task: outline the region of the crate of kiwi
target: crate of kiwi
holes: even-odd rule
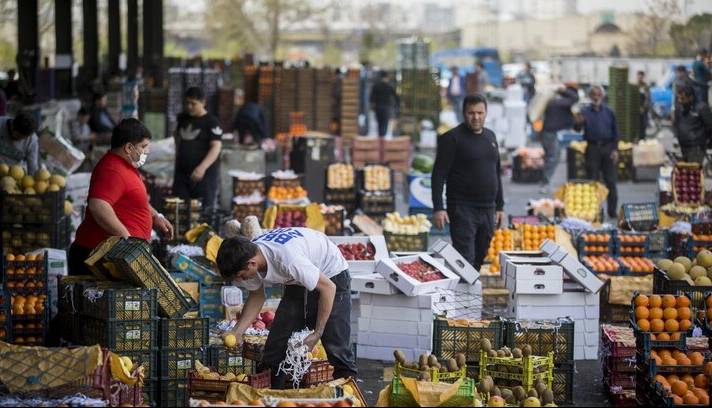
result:
[[[506,346],[496,351],[488,344],[489,340],[483,339],[481,347],[480,366],[480,379],[489,376],[497,379],[505,385],[521,385],[527,390],[531,389],[537,380],[543,380],[550,389],[552,385],[554,360],[552,351],[546,356],[533,356],[531,345],[526,345],[521,348],[510,349]]]
[[[467,370],[466,359],[464,354],[460,353],[453,358],[441,361],[434,355],[421,354],[418,361],[409,362],[403,352],[399,350],[394,350],[395,363],[394,376],[400,378],[415,378],[421,381],[430,381],[434,383],[453,383],[462,378],[466,378]]]
[[[547,386],[545,381],[537,380],[532,387],[527,390],[521,385],[514,385],[508,386],[499,384],[495,384],[495,380],[490,376],[485,376],[477,386],[477,391],[481,397],[484,406],[493,407],[517,407],[521,406],[526,407],[555,406],[555,396],[551,386]]]

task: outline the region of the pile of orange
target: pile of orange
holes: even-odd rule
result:
[[[295,187],[282,187],[272,186],[269,190],[267,196],[271,201],[279,202],[283,201],[300,199],[307,197],[307,192],[301,186]]]
[[[700,366],[704,365],[705,356],[699,352],[687,352],[687,353],[677,350],[661,349],[663,350],[652,350],[650,358],[655,360],[657,366]]]
[[[687,296],[659,295],[654,295],[648,296],[641,294],[635,297],[634,301],[636,324],[639,329],[644,332],[648,332],[657,333],[653,339],[661,341],[670,340],[677,340],[681,337],[679,332],[687,332],[692,326],[692,312],[690,308],[690,300]]]
[[[621,244],[642,244],[646,242],[646,236],[642,235],[630,235],[622,234],[620,235],[619,236],[619,240]]]
[[[585,244],[606,244],[606,245],[610,242],[611,238],[610,234],[598,234],[586,233],[581,236],[581,238]]]
[[[646,250],[644,245],[647,239],[646,235],[635,235],[621,234],[617,237],[620,244],[620,255],[631,255],[644,254]]]
[[[620,270],[620,266],[616,260],[612,257],[608,255],[603,255],[599,256],[593,255],[588,256],[584,256],[582,259],[585,265],[594,272],[599,273],[616,273]]]
[[[537,250],[546,239],[555,240],[555,225],[534,225],[522,224],[521,228],[522,230],[522,250]]]
[[[14,265],[20,266],[17,264],[24,262],[28,262],[41,261],[45,258],[42,253],[38,254],[16,254],[8,253],[5,257],[6,261],[11,265],[16,266]]]
[[[618,259],[626,268],[632,272],[637,273],[653,273],[655,267],[654,263],[650,260],[646,258],[638,257],[622,257]]]
[[[674,405],[709,405],[709,394],[707,390],[709,386],[709,380],[707,374],[698,374],[696,375],[686,374],[681,377],[677,375],[672,374],[667,376],[659,375],[655,375],[655,381],[659,383],[665,390],[668,396],[672,397]]]
[[[11,301],[12,313],[14,316],[35,315],[40,314],[44,311],[46,298],[46,295],[34,296],[36,295],[23,296],[17,295],[19,296],[12,296]]]
[[[490,244],[486,260],[491,262],[490,271],[493,272],[499,272],[501,268],[499,257],[499,252],[504,251],[513,250],[512,231],[507,229],[500,229],[495,231],[494,236]]]

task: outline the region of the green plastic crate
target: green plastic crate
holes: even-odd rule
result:
[[[456,394],[447,401],[440,405],[442,407],[461,407],[474,406],[477,393],[474,380],[466,377],[463,381]],[[404,407],[415,407],[419,406],[413,398],[410,392],[406,389],[398,378],[394,378],[391,384],[391,406]]]

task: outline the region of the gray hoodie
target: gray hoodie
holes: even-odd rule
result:
[[[19,140],[13,140],[10,133],[9,124],[10,118],[6,117],[0,117],[0,163],[5,163],[9,165],[22,165],[30,175],[34,174],[39,168],[39,148],[38,137],[35,132],[29,137]]]

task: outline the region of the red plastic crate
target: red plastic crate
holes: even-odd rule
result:
[[[633,330],[629,327],[602,325],[601,328],[601,337],[602,343],[605,349],[608,350],[610,356],[618,358],[635,358],[636,350],[635,338],[632,339],[632,343],[623,342],[618,338],[617,334],[622,331],[633,333]]]
[[[85,378],[82,382],[82,384],[90,386],[100,392],[103,399],[109,401],[110,406],[130,405],[137,406],[143,405],[143,387],[139,384],[129,386],[113,379],[111,372],[109,351],[102,348],[103,358],[102,365],[96,368],[94,374]]]
[[[308,373],[302,378],[300,385],[302,388],[306,388],[322,384],[333,380],[334,367],[326,360],[321,360],[317,361],[313,361]]]

